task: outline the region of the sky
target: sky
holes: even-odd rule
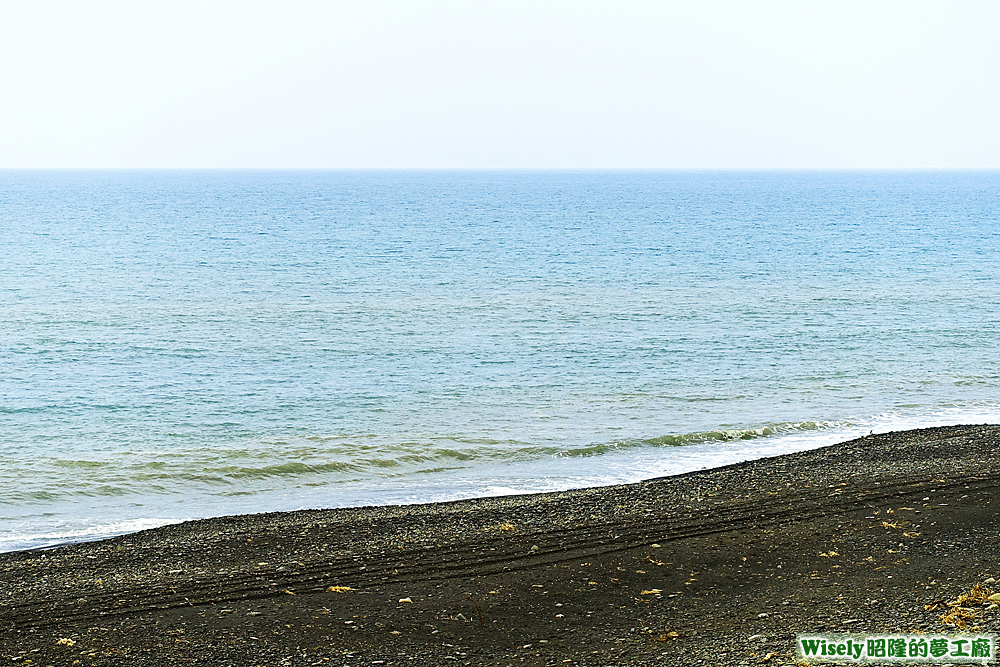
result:
[[[0,0],[0,168],[813,169],[1000,169],[1000,2],[854,0],[636,1],[380,1]]]

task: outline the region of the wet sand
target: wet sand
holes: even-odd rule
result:
[[[1000,426],[964,426],[875,435],[821,449],[623,486],[428,505],[310,511],[226,517],[185,523],[106,540],[46,550],[0,554],[0,659],[10,664],[57,665],[730,665],[795,664],[793,637],[801,632],[955,631],[940,619],[959,595],[1000,575],[999,522],[993,504],[1000,475]],[[993,605],[969,605],[964,623],[988,633],[1000,629],[1000,610]]]

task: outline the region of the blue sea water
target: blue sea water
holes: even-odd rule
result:
[[[1000,422],[1000,174],[964,172],[622,172],[0,171],[0,551],[99,537],[191,518],[257,511],[437,500],[626,482],[833,443],[866,433],[949,423]]]

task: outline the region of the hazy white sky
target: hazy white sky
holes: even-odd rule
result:
[[[649,168],[1000,168],[1000,2],[850,0],[627,2],[463,1],[199,1],[0,0],[0,167]]]

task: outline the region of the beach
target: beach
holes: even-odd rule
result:
[[[943,618],[960,595],[1000,575],[996,537],[1000,523],[992,504],[999,472],[1000,426],[946,427],[873,435],[829,447],[628,485],[422,505],[336,509],[224,517],[183,523],[100,541],[0,554],[0,657],[14,664],[55,665],[582,665],[795,664],[794,639],[798,633],[956,632],[949,619],[980,632],[996,632],[1000,610],[968,602],[960,615]]]
[[[0,150],[0,667],[615,666],[803,667],[814,662],[957,664],[994,662],[1000,635],[1000,520],[992,503],[1000,474],[1000,158],[997,127],[1000,4],[924,7],[706,3],[209,3],[18,3],[0,22],[6,140]]]

